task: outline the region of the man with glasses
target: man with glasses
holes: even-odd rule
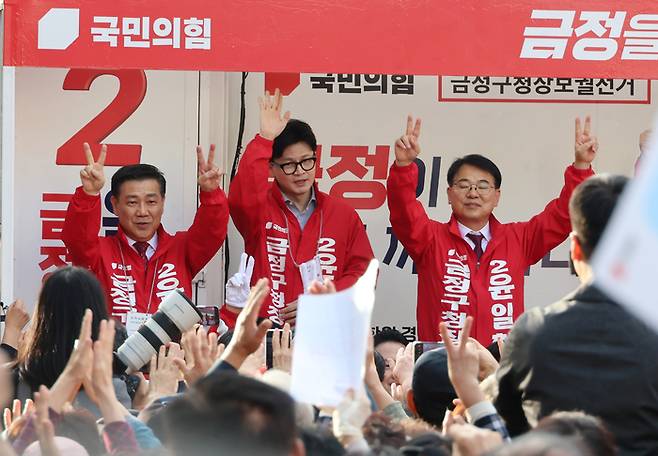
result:
[[[351,286],[365,271],[369,262],[374,256],[362,222],[354,209],[341,200],[319,191],[315,181],[317,142],[311,127],[304,122],[290,118],[289,111],[282,115],[282,97],[278,89],[272,97],[267,91],[260,101],[260,133],[249,143],[230,188],[229,197],[230,213],[245,242],[245,251],[255,259],[252,283],[264,276],[270,279],[271,293],[260,313],[280,325],[286,322],[295,325],[298,296],[306,291],[313,281],[333,280],[338,290]],[[273,184],[268,181],[270,176],[274,178]]]
[[[492,213],[501,196],[501,172],[492,161],[480,155],[475,154],[456,159],[447,172],[447,195],[453,214],[447,224],[431,220],[420,202],[416,200],[418,169],[414,161],[420,152],[419,140],[421,121],[408,116],[406,132],[395,143],[395,162],[391,168],[387,183],[387,193],[391,224],[394,232],[415,262],[418,272],[417,322],[419,340],[439,340],[439,323],[445,320],[452,338],[456,339],[468,315],[475,319],[471,335],[485,346],[505,338],[514,321],[524,310],[524,274],[527,268],[565,240],[571,229],[568,210],[569,199],[574,188],[592,174],[591,164],[598,148],[598,142],[591,134],[590,117],[586,118],[583,130],[580,119],[576,119],[575,158],[564,174],[565,184],[558,198],[550,202],[543,211],[527,222],[501,224]]]

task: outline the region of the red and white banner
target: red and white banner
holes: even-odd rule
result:
[[[304,0],[237,0],[229,2],[206,0],[189,0],[185,2],[154,2],[143,0],[87,1],[76,0],[5,0],[5,65],[12,66],[291,72],[327,72],[430,75],[497,75],[653,79],[658,58],[658,3],[648,0],[589,1],[581,2],[558,0],[518,0],[511,2],[472,0],[431,1],[369,0],[343,0],[321,3]]]

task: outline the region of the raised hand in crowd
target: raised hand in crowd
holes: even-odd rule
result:
[[[80,171],[80,175],[83,189],[87,194],[95,196],[99,195],[105,183],[104,168],[104,164],[106,159],[107,149],[107,145],[102,145],[99,157],[97,161],[95,161],[90,147],[88,143],[84,143],[83,146],[88,165]]]
[[[183,374],[186,383],[189,387],[202,377],[206,375],[208,371],[224,352],[224,348],[223,344],[218,345],[216,333],[207,334],[206,329],[201,326],[194,328],[183,335],[181,341],[184,357],[179,356],[173,358],[173,362]]]
[[[478,375],[478,380],[482,381],[490,375],[496,372],[499,366],[498,362],[490,351],[476,340],[476,339],[470,336],[469,341],[472,342],[477,349],[478,353],[479,370]],[[499,347],[500,350],[500,344]]]
[[[412,163],[417,157],[421,151],[419,140],[421,129],[421,119],[419,118],[414,121],[413,117],[410,114],[407,118],[407,124],[405,132],[395,143],[395,149],[396,165],[401,166],[406,166]]]
[[[290,118],[290,112],[286,110],[285,114],[281,115],[283,97],[278,87],[272,97],[267,90],[262,98],[260,96],[258,100],[260,108],[260,136],[269,140],[273,140],[282,132]]]
[[[289,323],[285,323],[282,329],[278,329],[273,332],[272,341],[272,358],[273,368],[276,369],[281,370],[290,374],[292,370],[292,362],[293,342],[291,328]]]
[[[379,410],[382,410],[391,404],[395,402],[394,398],[387,392],[385,387],[381,382],[376,368],[374,354],[374,339],[371,333],[369,335],[366,353],[365,370],[365,384],[376,405]]]
[[[341,401],[333,411],[332,416],[333,418],[332,423],[334,435],[341,444],[345,447],[353,445],[358,441],[363,441],[363,436],[362,427],[371,414],[370,402],[362,389],[358,394],[352,389],[348,389]],[[364,443],[367,449],[367,444]]]
[[[7,430],[9,435],[14,435],[13,428],[20,428],[27,418],[34,410],[34,402],[30,399],[26,399],[24,405],[23,405],[19,399],[14,399],[11,408],[7,407],[4,409],[3,418],[4,429]],[[6,386],[10,388],[10,384]]]
[[[177,359],[184,359],[184,353],[178,344],[173,342],[166,345],[161,346],[157,355],[152,356],[150,363],[148,390],[148,398],[146,402],[150,403],[162,397],[176,394],[178,391],[178,384],[181,377],[181,371],[176,362]]]
[[[30,315],[26,310],[22,300],[18,299],[8,307],[6,315],[4,332],[2,336],[2,343],[16,349],[19,349],[19,341],[23,327],[27,324],[30,319]]]
[[[44,456],[58,456],[61,454],[56,444],[54,426],[50,419],[48,410],[51,399],[51,392],[46,386],[42,385],[37,393],[34,394],[35,402],[35,414],[34,424],[40,448],[40,454]]]
[[[229,364],[237,370],[249,355],[257,350],[261,345],[266,333],[271,328],[272,323],[269,319],[265,319],[259,323],[257,323],[258,316],[262,305],[270,290],[267,278],[261,278],[252,289],[249,298],[245,307],[239,315],[237,319],[233,337],[220,359],[220,360]]]
[[[476,404],[485,400],[485,396],[481,390],[479,384],[478,376],[480,371],[479,351],[475,343],[470,340],[470,332],[473,322],[473,317],[469,316],[466,320],[463,328],[459,335],[459,338],[456,344],[451,341],[445,322],[440,323],[439,328],[441,336],[444,342],[448,360],[448,371],[449,377],[457,394],[463,405],[467,409]]]
[[[198,184],[201,190],[205,192],[210,192],[219,188],[222,180],[223,172],[214,162],[215,158],[215,145],[211,143],[207,160],[205,159],[202,146],[198,145],[196,148],[198,167]]]
[[[414,367],[413,344],[409,343],[403,348],[399,348],[396,357],[395,366],[392,374],[395,381],[391,386],[391,392],[394,399],[404,403],[408,393],[412,387],[413,371]]]
[[[598,141],[596,137],[591,134],[591,117],[586,115],[583,128],[580,117],[576,117],[575,126],[575,152],[574,167],[581,169],[588,169],[595,158],[598,148]]]

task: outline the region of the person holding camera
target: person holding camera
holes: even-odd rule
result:
[[[215,148],[212,144],[206,161],[201,146],[197,146],[198,176],[201,203],[190,229],[170,235],[161,224],[165,201],[166,181],[161,171],[153,165],[143,164],[123,166],[112,177],[111,190],[113,211],[119,218],[119,228],[116,236],[99,236],[101,212],[101,191],[105,183],[104,166],[107,146],[102,146],[99,157],[95,159],[89,146],[86,142],[84,147],[88,165],[80,171],[82,186],[77,188],[68,206],[61,238],[67,247],[73,264],[88,268],[95,274],[105,289],[111,315],[122,320],[129,328],[129,332],[158,310],[161,300],[174,289],[182,289],[188,297],[192,295],[191,280],[212,258],[220,248],[227,234],[228,206],[226,196],[220,187],[222,173],[214,163]],[[135,320],[132,326],[129,318]]]

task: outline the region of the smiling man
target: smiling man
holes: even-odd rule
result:
[[[166,182],[163,174],[154,166],[147,164],[124,166],[113,175],[111,185],[111,203],[120,223],[117,236],[99,237],[101,214],[100,193],[105,183],[104,168],[106,146],[102,146],[98,161],[94,160],[89,144],[84,144],[88,164],[80,173],[82,185],[77,188],[68,206],[62,236],[73,263],[90,269],[98,278],[106,291],[109,309],[112,315],[126,322],[129,314],[138,321],[157,311],[161,299],[173,289],[181,289],[188,296],[192,295],[191,280],[219,250],[226,236],[228,220],[228,205],[226,197],[220,186],[222,172],[213,164],[215,149],[212,145],[206,163],[200,146],[196,148],[199,168],[198,181],[201,205],[189,230],[171,235],[165,231],[161,223],[165,201]]]
[[[574,188],[592,174],[591,165],[598,147],[596,139],[590,135],[590,118],[586,118],[584,129],[577,118],[574,161],[564,172],[564,185],[558,198],[550,202],[543,211],[527,222],[502,224],[492,215],[501,195],[501,172],[492,161],[480,155],[468,155],[454,161],[447,173],[447,197],[452,209],[451,219],[446,224],[431,220],[416,196],[418,169],[414,161],[420,152],[419,137],[422,122],[408,117],[406,133],[395,142],[395,159],[386,184],[392,229],[415,262],[418,272],[417,323],[419,340],[434,341],[439,339],[439,322],[446,321],[451,337],[456,339],[468,315],[474,316],[473,336],[485,346],[505,338],[513,323],[524,310],[524,274],[527,268],[565,240],[571,229],[568,210],[569,199]]]
[[[362,222],[354,209],[341,200],[319,191],[315,181],[317,141],[311,127],[300,120],[290,120],[290,112],[281,115],[282,97],[278,89],[272,98],[267,91],[260,100],[260,132],[248,145],[229,191],[229,202],[232,219],[245,240],[245,251],[255,259],[252,283],[265,276],[271,280],[271,292],[261,311],[261,316],[268,318],[277,324],[295,323],[298,296],[306,291],[313,280],[332,279],[339,290],[349,287],[365,272],[373,253]],[[274,177],[274,184],[268,181],[269,176]]]

